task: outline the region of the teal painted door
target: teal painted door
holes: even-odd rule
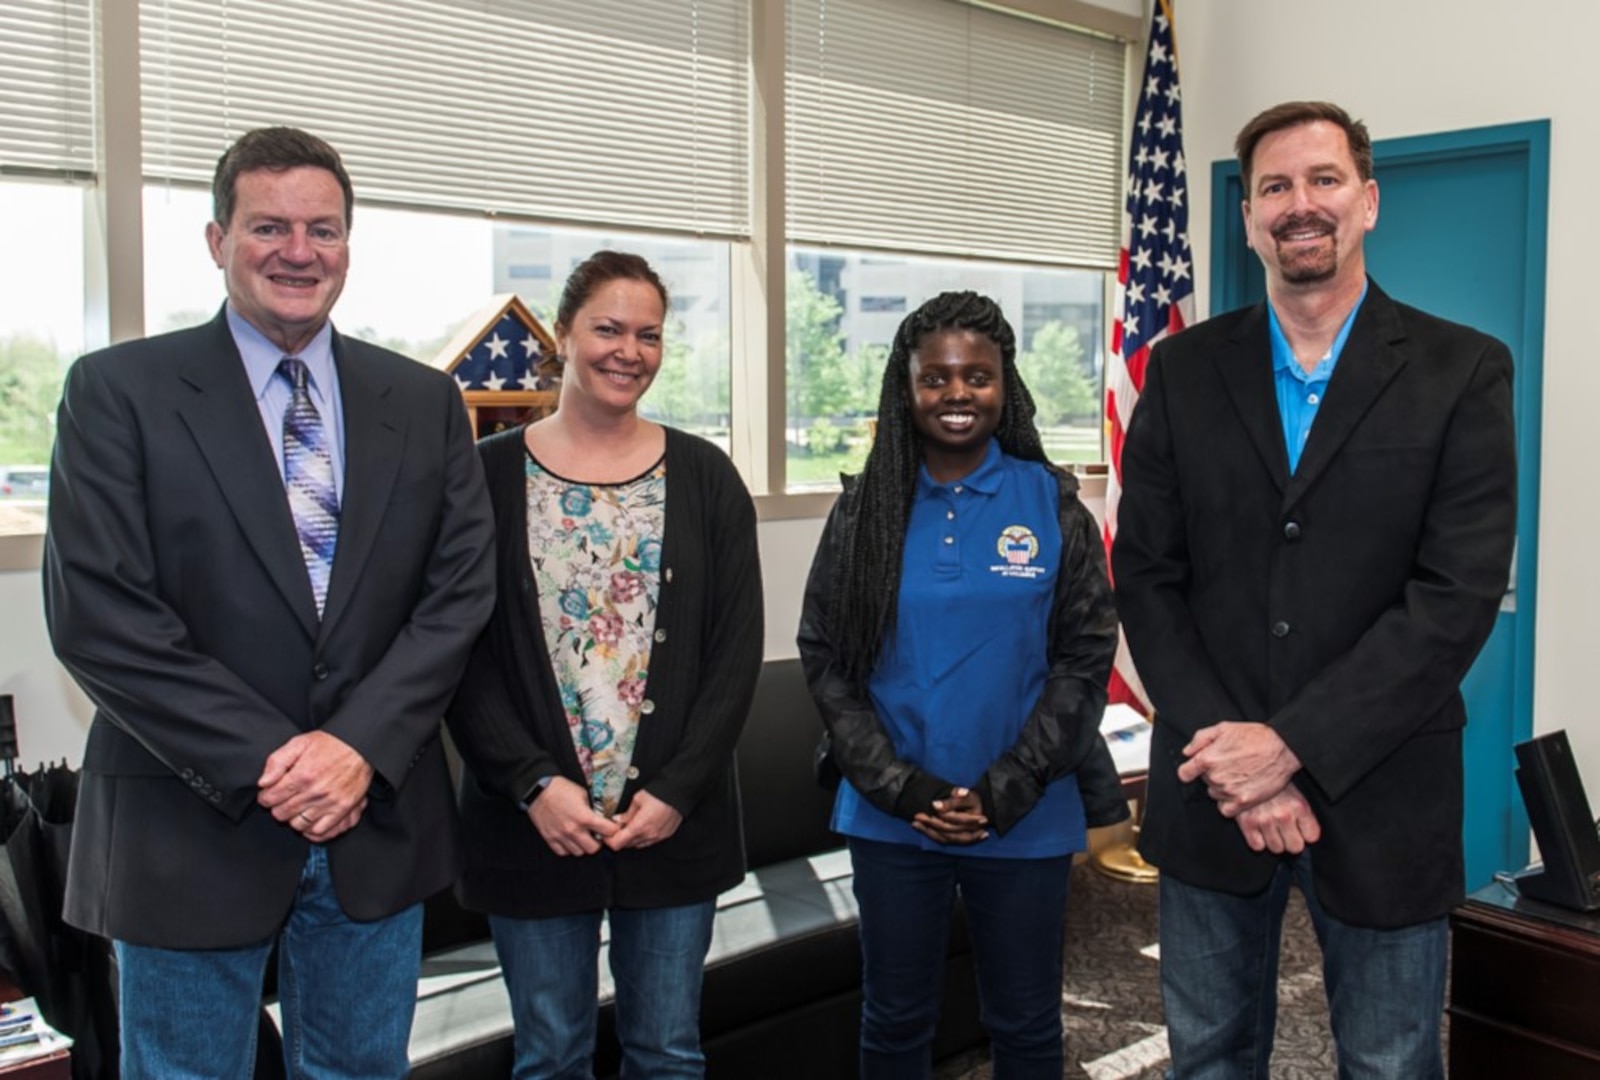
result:
[[[1527,821],[1514,780],[1513,743],[1531,735],[1546,217],[1549,124],[1540,122],[1379,142],[1374,148],[1380,199],[1379,223],[1366,242],[1369,273],[1394,298],[1432,313],[1478,328],[1508,343],[1515,359],[1519,465],[1518,544],[1512,582],[1492,636],[1463,684],[1469,718],[1465,739],[1466,803],[1464,827],[1469,891],[1487,883],[1496,871],[1521,867],[1528,856]],[[1253,302],[1265,293],[1259,261],[1245,246],[1239,210],[1241,190],[1235,162],[1219,162],[1213,171],[1213,299],[1217,312]]]

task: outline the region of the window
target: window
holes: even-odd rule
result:
[[[496,290],[492,256],[494,227],[485,219],[364,206],[359,192],[351,236],[351,266],[345,290],[332,314],[340,331],[369,340],[424,361],[431,361],[466,319],[481,309]],[[221,272],[211,260],[203,231],[212,214],[209,191],[161,185],[145,189],[145,324],[149,334],[195,325],[214,317],[226,295]]]
[[[370,201],[579,224],[739,237],[749,230],[745,0],[365,0],[139,0],[145,175],[178,181],[208,183],[219,151],[238,133],[265,124],[294,124],[315,132],[341,149],[359,194]]]
[[[1125,47],[1116,40],[966,3],[922,0],[787,0],[787,236],[789,245],[785,449],[790,488],[827,485],[865,461],[884,358],[904,314],[945,289],[975,289],[998,300],[1018,334],[1020,370],[1039,404],[1038,423],[1055,460],[1086,463],[1103,459],[1100,418],[1107,276],[1116,270],[1120,228]]]
[[[44,492],[37,473],[47,466],[53,442],[55,414],[65,365],[84,349],[83,183],[94,181],[96,166],[93,90],[94,4],[89,0],[9,0],[0,7],[0,250],[6,254],[0,261],[0,537],[38,533],[44,526]]]
[[[664,280],[670,299],[662,367],[640,406],[647,417],[693,432],[729,450],[731,361],[729,339],[730,244],[709,241],[525,226],[495,229],[495,292],[517,292],[552,333],[561,292],[571,268],[595,251],[606,248],[630,251],[644,257]]]
[[[646,413],[729,445],[729,250],[749,229],[747,0],[484,0],[470,4],[417,0],[354,0],[335,6],[311,0],[140,0],[145,173],[170,183],[146,190],[147,329],[152,332],[209,317],[223,298],[222,285],[200,238],[210,203],[202,192],[222,147],[243,131],[264,123],[298,124],[330,140],[344,157],[357,193],[350,278],[333,316],[340,329],[429,361],[494,294],[517,292],[550,329],[559,292],[571,268],[600,246],[622,247],[650,259],[675,297],[667,329],[667,362],[644,403]],[[293,57],[295,79],[264,78]],[[649,77],[596,77],[597,72],[646,72]]]
[[[93,0],[7,0],[0,8],[0,175],[94,179],[96,169],[92,57],[95,29]]]
[[[364,206],[358,189],[348,282],[332,316],[339,330],[433,363],[463,324],[497,294],[517,293],[551,332],[560,291],[571,268],[595,250],[610,246],[642,254],[662,275],[673,301],[667,328],[666,359],[643,405],[647,415],[706,436],[727,449],[729,416],[728,244],[548,227],[496,225],[484,218]],[[196,324],[212,317],[226,296],[220,272],[212,263],[202,234],[211,212],[209,191],[154,185],[145,189],[146,325],[150,334]]]
[[[0,399],[0,470],[36,471],[48,468],[54,437],[56,408],[66,366],[84,350],[83,191],[75,186],[60,183],[0,183],[0,245],[9,255],[0,261]],[[44,521],[44,494],[39,485],[17,483],[0,492],[0,536],[42,532]]]
[[[13,0],[0,11],[0,238],[33,261],[8,263],[0,339],[47,342],[50,389],[0,400],[0,432],[49,431],[62,365],[105,332],[83,313],[108,311],[118,333],[156,332],[212,317],[224,293],[203,241],[209,175],[219,151],[242,130],[264,123],[303,124],[344,151],[359,193],[350,282],[335,314],[339,326],[424,358],[492,293],[516,291],[546,315],[572,263],[603,242],[639,250],[653,261],[673,291],[667,364],[646,403],[653,414],[729,445],[758,493],[831,481],[861,456],[884,345],[901,318],[944,282],[995,290],[1023,340],[1036,392],[1069,402],[1047,426],[1060,457],[1097,457],[1097,424],[1071,407],[1085,378],[1098,390],[1104,310],[1095,276],[1113,267],[1119,228],[1125,40],[1139,34],[1139,19],[1075,0],[1018,0],[1015,8],[1092,22],[1085,32],[967,0],[358,0],[338,6],[307,0]],[[114,139],[110,166],[96,159],[96,124],[124,132],[136,109],[142,134],[134,162]],[[763,260],[789,248],[789,295],[772,295]],[[142,296],[127,273],[86,269],[134,251],[145,266]],[[0,449],[0,465],[30,466],[39,450]],[[144,185],[142,230],[120,212]],[[116,80],[138,48],[139,92]],[[649,78],[595,78],[595,71],[647,71]],[[787,138],[773,146],[758,136],[781,127]],[[777,359],[787,315],[790,355]]]
[[[859,472],[869,447],[886,358],[903,313],[876,311],[852,302],[852,295],[881,295],[892,289],[914,307],[945,289],[973,289],[999,302],[1018,336],[1018,367],[1038,406],[1037,422],[1051,458],[1064,463],[1102,461],[1100,406],[1103,394],[1104,278],[1103,273],[944,260],[873,257],[816,249],[790,248],[787,308],[788,343],[786,447],[791,490],[836,485],[839,472]],[[1055,316],[1030,325],[1027,313],[1035,309]]]

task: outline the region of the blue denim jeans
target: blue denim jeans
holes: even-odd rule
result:
[[[703,966],[710,944],[716,903],[708,901],[680,907],[610,911],[610,966],[614,981],[617,1029],[622,1048],[622,1075],[629,1080],[703,1078],[705,1062],[700,1044],[699,1013]],[[588,1080],[592,1079],[598,1008],[598,957],[603,913],[599,911],[530,920],[490,916],[491,931],[512,1002],[514,1025],[514,1080]]]
[[[994,1080],[1059,1080],[1063,1073],[1062,980],[1063,927],[1072,857],[1017,859],[975,857],[952,851],[926,851],[909,845],[850,838],[864,964],[861,1057],[862,1080],[925,1080],[932,1075],[932,1046],[938,1021],[952,915],[957,892],[963,898],[976,961],[982,1025],[991,1039]]]
[[[422,904],[388,918],[363,924],[346,917],[334,893],[324,847],[312,846],[291,913],[279,937],[279,979],[286,1073],[291,1079],[392,1080],[406,1075],[421,951]],[[269,939],[253,947],[213,950],[171,950],[115,941],[119,974],[121,1073],[124,1080],[235,1080],[252,1075],[265,969],[273,942]]]
[[[1317,902],[1309,852],[1281,862],[1268,888],[1256,896],[1240,897],[1190,886],[1164,874],[1160,882],[1160,950],[1163,999],[1173,1064],[1171,1080],[1266,1080],[1275,1034],[1277,975],[1282,922],[1291,884],[1301,888],[1323,953],[1324,978],[1341,1080],[1442,1080],[1444,1075],[1439,1036],[1445,985],[1447,922],[1442,918],[1402,929],[1380,930],[1351,926],[1328,915]]]

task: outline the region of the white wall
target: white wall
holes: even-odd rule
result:
[[[79,761],[92,707],[55,660],[48,641],[44,623],[41,580],[38,570],[26,571],[0,571],[0,693],[13,695],[18,728],[19,760],[30,767],[38,763],[66,758],[74,765]]]
[[[1191,229],[1199,268],[1201,311],[1208,300],[1210,165],[1228,156],[1236,129],[1261,109],[1285,99],[1333,99],[1366,121],[1376,139],[1547,118],[1552,124],[1534,705],[1536,731],[1567,728],[1592,798],[1600,797],[1600,723],[1596,723],[1592,648],[1600,638],[1600,592],[1592,554],[1597,523],[1592,460],[1600,449],[1592,406],[1600,397],[1600,364],[1593,358],[1593,252],[1600,243],[1592,196],[1600,169],[1600,120],[1593,109],[1591,5],[1579,0],[1517,6],[1493,0],[1460,0],[1448,5],[1359,0],[1317,5],[1270,0],[1179,0],[1176,11],[1192,198]]]

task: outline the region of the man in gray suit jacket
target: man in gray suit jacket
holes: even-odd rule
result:
[[[298,129],[268,128],[245,134],[219,160],[207,241],[227,284],[228,303],[211,323],[85,355],[69,372],[59,415],[45,560],[46,612],[56,652],[97,707],[85,752],[66,903],[68,922],[114,939],[119,966],[124,1078],[245,1077],[251,1072],[264,967],[276,941],[289,1076],[403,1076],[420,954],[421,899],[451,883],[457,869],[456,820],[438,724],[493,601],[492,522],[459,391],[446,375],[337,333],[327,318],[345,282],[353,192],[337,152]]]
[[[1366,277],[1362,242],[1377,220],[1379,199],[1367,129],[1333,104],[1293,102],[1262,112],[1238,136],[1248,239],[1266,269],[1267,303],[1208,320],[1156,346],[1122,456],[1125,482],[1113,555],[1117,600],[1132,654],[1157,711],[1142,852],[1162,869],[1160,938],[1163,996],[1176,1078],[1266,1077],[1272,1045],[1279,927],[1290,885],[1301,888],[1319,934],[1341,1077],[1442,1078],[1439,1032],[1446,953],[1446,912],[1462,897],[1462,678],[1489,634],[1506,583],[1516,527],[1511,356],[1500,342],[1394,302]]]

